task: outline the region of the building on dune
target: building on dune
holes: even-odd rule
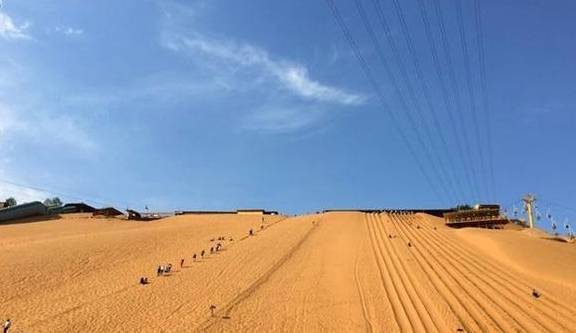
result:
[[[196,211],[175,211],[174,215],[205,215],[224,214],[236,214],[236,212],[234,211],[213,211],[203,210],[200,210]]]
[[[97,209],[93,207],[82,202],[79,203],[68,203],[60,207],[49,208],[49,213],[52,214],[60,214],[81,213],[93,213]]]
[[[150,221],[157,220],[174,215],[176,215],[171,213],[166,213],[150,212],[142,213],[132,209],[127,209],[128,216],[128,220],[143,221]]]
[[[456,210],[451,212],[444,213],[444,217],[447,226],[456,228],[467,227],[498,228],[502,225],[507,224],[511,221],[504,215],[500,213],[500,205],[486,205],[478,204],[472,208]]]
[[[0,209],[0,221],[8,221],[26,218],[39,216],[43,216],[47,215],[48,211],[46,206],[40,202],[37,201],[9,207]]]
[[[93,211],[92,215],[95,217],[113,217],[117,216],[124,215],[122,212],[112,207],[107,207],[105,208],[97,209]]]
[[[239,209],[235,211],[205,211],[201,210],[195,211],[176,211],[174,215],[205,215],[218,214],[241,215],[255,215],[259,216],[266,215],[279,215],[278,211],[270,211],[262,209]]]
[[[241,215],[278,215],[278,212],[276,211],[269,211],[262,209],[238,209],[237,211],[236,209],[236,214]]]
[[[386,208],[380,209],[362,209],[352,208],[350,209],[326,209],[321,212],[324,213],[350,212],[373,213],[398,213],[402,214],[404,213],[408,214],[423,213],[439,217],[443,217],[443,214],[454,211],[453,209],[423,209],[419,208],[413,209],[390,209]]]

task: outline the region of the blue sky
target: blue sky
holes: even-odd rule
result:
[[[5,0],[0,15],[0,196],[14,195],[23,202],[56,193],[66,200],[82,199],[141,209],[146,205],[155,210],[261,207],[295,213],[333,207],[434,207],[466,202],[495,200],[507,206],[528,191],[564,206],[576,200],[576,181],[574,175],[576,130],[576,73],[573,12],[576,6],[572,1],[481,1],[492,150],[488,150],[481,85],[481,69],[476,41],[473,1],[462,1],[463,29],[469,50],[470,78],[461,45],[455,0],[437,0],[444,16],[448,49],[443,49],[434,1],[424,1],[431,22],[433,41],[438,50],[442,78],[438,77],[417,0],[398,1],[408,29],[408,41],[393,0],[379,2],[391,30],[385,35],[374,1],[361,1],[382,46],[380,55],[353,1],[335,1],[341,14],[379,86],[377,92],[370,84],[326,1],[81,1]],[[454,86],[443,95],[441,81],[449,82],[445,51],[451,55],[462,110],[444,101],[456,102]],[[461,126],[451,126],[451,113],[463,119],[470,143],[466,145]],[[397,90],[381,59],[387,61],[401,84]],[[556,214],[572,218],[576,216],[570,205]],[[476,106],[480,135],[476,137],[472,105]],[[493,160],[494,182],[491,186],[488,160]],[[477,98],[470,102],[467,77]],[[457,141],[465,146],[467,154],[460,154]],[[422,77],[417,76],[415,58],[419,64]],[[407,115],[418,125],[415,133]],[[389,117],[391,112],[398,116],[398,124]],[[421,174],[415,156],[428,176]],[[396,130],[405,132],[405,142]],[[408,152],[407,141],[415,154]]]

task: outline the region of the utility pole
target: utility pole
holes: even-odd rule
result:
[[[530,194],[526,194],[522,200],[524,202],[528,220],[529,224],[529,228],[534,228],[534,204],[536,200],[535,196]]]

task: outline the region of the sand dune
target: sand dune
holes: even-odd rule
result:
[[[409,215],[367,214],[350,212],[291,217],[266,217],[264,229],[260,229],[261,217],[226,215],[180,216],[144,223],[107,219],[93,219],[81,214],[67,216],[63,219],[23,224],[0,225],[0,262],[4,264],[0,276],[0,317],[12,318],[14,332],[88,332],[293,331],[455,332],[459,329],[469,332],[491,331],[576,332],[576,245],[545,240],[538,234],[512,230],[448,229],[440,219],[421,214]],[[216,243],[209,240],[225,235],[224,250],[192,263],[192,255]],[[156,265],[171,262],[176,269],[170,276],[156,277]],[[151,284],[144,286],[137,284],[141,276],[149,277]],[[531,295],[534,287],[542,294],[538,299]],[[248,237],[250,227],[257,231],[255,236]],[[209,306],[216,305],[215,315],[211,316]],[[180,258],[185,258],[185,267],[179,268]]]

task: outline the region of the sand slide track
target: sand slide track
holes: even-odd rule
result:
[[[466,331],[484,331],[503,330],[491,316],[476,300],[472,298],[467,290],[462,285],[460,281],[447,270],[428,248],[419,245],[412,248],[414,252],[419,254],[421,267],[428,267],[429,276],[434,275],[438,277],[438,282],[437,287],[441,288],[445,286],[449,293],[442,293],[447,301],[455,311]],[[396,216],[389,215],[396,228],[402,235],[404,241],[409,241],[410,237],[406,233],[403,223],[398,221]],[[426,253],[422,250],[426,250]]]
[[[197,260],[194,264],[201,264],[211,260],[216,260],[218,256],[223,255],[231,249],[254,237],[254,236],[245,235],[231,242],[227,240],[223,241],[224,247],[222,251],[211,254],[209,253],[203,258]],[[191,310],[195,311],[203,306],[196,302],[196,297],[190,297],[190,299],[176,306],[158,325],[158,329],[160,329],[169,323],[171,319],[179,314],[188,306],[193,303],[195,303]],[[219,271],[215,275],[210,277],[209,281],[218,281],[220,276],[228,276],[236,274],[233,270],[237,266],[229,265]],[[286,221],[289,217],[282,217],[277,220],[264,225],[264,229],[255,230],[256,235],[261,233],[281,222]],[[177,282],[172,282],[174,287],[181,286],[187,282],[182,280]],[[250,259],[250,256],[245,256],[239,259],[241,261]],[[212,244],[217,241],[209,241],[209,244],[205,247],[209,249]],[[207,287],[212,288],[216,288],[217,286],[213,282]],[[180,269],[174,273],[180,273]],[[198,297],[202,297],[199,293]]]
[[[412,258],[416,261],[420,272],[425,280],[430,282],[431,290],[427,290],[434,299],[435,305],[445,307],[444,311],[442,311],[444,318],[446,318],[446,322],[455,325],[447,329],[450,330],[455,329],[458,327],[466,327],[468,326],[479,327],[472,317],[467,317],[463,318],[459,313],[469,314],[468,312],[455,296],[454,291],[446,284],[444,279],[436,272],[433,269],[429,262],[422,262],[422,257],[417,255],[412,251],[410,253]],[[399,243],[395,238],[390,240],[391,243]],[[388,223],[392,224],[392,221],[388,217]],[[389,235],[395,235],[395,233],[390,232]],[[470,322],[472,324],[465,325],[466,322]],[[426,301],[432,302],[431,298]],[[438,316],[437,312],[434,311],[435,315]],[[419,253],[418,248],[415,253]],[[404,247],[407,244],[402,243]]]
[[[521,295],[525,296],[527,291],[532,289],[533,285],[513,275],[504,268],[497,262],[493,260],[488,260],[475,254],[467,247],[462,246],[460,243],[456,242],[450,237],[447,236],[443,233],[438,233],[437,237],[442,239],[440,240],[458,251],[469,254],[466,258],[472,263],[484,270],[491,272],[494,276],[508,283],[505,285],[507,288],[516,289]],[[540,303],[550,304],[550,308],[554,309],[551,314],[553,317],[557,311],[558,312],[567,317],[576,317],[576,310],[569,306],[552,298],[545,297],[539,300]],[[430,228],[429,223],[424,217],[416,216],[426,227]],[[546,292],[545,288],[543,291]]]
[[[357,291],[360,298],[362,308],[362,312],[363,316],[368,332],[372,333],[374,331],[372,322],[370,316],[368,312],[366,298],[363,291],[359,278],[359,261],[362,248],[363,250],[362,244],[364,244],[363,240],[359,239],[357,246],[356,255],[354,265],[354,279]]]
[[[371,220],[371,216],[367,214],[364,218],[366,225],[367,225],[374,255],[379,271],[382,284],[385,290],[393,312],[396,325],[397,324],[400,331],[413,331],[413,329],[406,310],[402,302],[394,284],[387,265],[385,259],[383,258],[384,254],[381,249]]]
[[[428,309],[431,308],[424,305],[423,299],[428,297],[422,297],[422,295],[415,286],[412,274],[408,272],[403,260],[400,258],[400,254],[397,248],[392,244],[387,236],[388,233],[386,229],[383,221],[378,214],[374,214],[374,219],[376,224],[376,228],[379,230],[381,238],[390,256],[392,262],[397,269],[400,275],[401,287],[406,290],[410,301],[416,310],[419,319],[425,331],[428,332],[439,331],[438,325],[434,321]]]
[[[501,324],[505,325],[508,322],[518,326],[524,331],[531,331],[535,327],[539,327],[537,331],[557,331],[558,327],[552,328],[549,326],[559,326],[554,323],[547,322],[545,326],[540,320],[534,320],[525,310],[526,306],[519,305],[514,299],[501,292],[503,285],[488,282],[483,271],[475,270],[466,265],[461,265],[462,256],[460,253],[448,251],[445,247],[445,243],[438,242],[434,239],[434,235],[429,234],[430,231],[423,229],[418,229],[421,231],[416,231],[412,228],[408,228],[414,237],[422,236],[419,239],[425,242],[439,254],[443,254],[448,264],[464,276],[468,277],[475,287],[480,291],[477,295],[481,298],[485,298],[498,308],[508,318]],[[413,219],[409,216],[404,219]]]
[[[517,331],[520,327],[513,328],[509,325],[510,321],[509,319],[505,319],[500,312],[495,309],[499,306],[489,294],[484,289],[480,287],[475,279],[470,279],[470,275],[459,269],[458,264],[450,260],[450,253],[446,253],[438,251],[438,248],[432,247],[430,242],[424,241],[425,237],[422,237],[415,232],[412,227],[405,227],[412,235],[413,241],[418,239],[418,245],[426,244],[428,248],[436,252],[430,255],[437,256],[442,253],[443,262],[448,266],[442,266],[445,267],[450,266],[446,270],[451,272],[455,279],[460,281],[462,285],[466,285],[469,296],[476,300],[476,304],[490,304],[493,306],[481,306],[486,314],[490,313],[489,315],[502,330],[505,326],[507,331],[513,329]],[[405,220],[400,217],[400,223],[404,223]],[[509,315],[507,311],[500,309],[507,315]]]
[[[462,327],[467,331],[487,331],[486,320],[486,315],[480,307],[469,299],[463,291],[456,280],[443,269],[438,269],[437,258],[431,258],[432,254],[429,249],[416,246],[411,249],[415,259],[428,276],[439,294],[446,302],[454,314],[458,319]],[[392,215],[388,216],[404,242],[410,239],[406,234],[405,230],[397,225],[396,217]]]
[[[463,267],[455,257],[459,254],[446,251],[442,245],[431,240],[430,235],[423,235],[423,229],[407,228],[414,238],[418,239],[421,244],[426,244],[433,251],[435,256],[443,256],[445,265],[449,266],[454,275],[459,276],[460,279],[466,280],[466,284],[469,285],[470,295],[476,299],[478,303],[487,304],[485,309],[491,312],[491,316],[498,321],[498,325],[506,328],[506,330],[513,330],[530,331],[531,326],[527,327],[525,324],[530,322],[530,318],[524,317],[522,321],[517,319],[518,316],[524,316],[524,312],[516,312],[516,309],[522,311],[522,309],[518,308],[514,309],[514,305],[507,300],[503,300],[500,290],[484,280],[482,276],[482,272],[478,272],[471,270],[467,267]],[[404,220],[410,220],[410,216],[405,216]]]
[[[558,315],[554,316],[553,312],[562,312],[565,308],[535,306],[531,297],[528,293],[530,288],[523,291],[513,287],[522,279],[517,278],[513,280],[505,279],[499,274],[493,271],[479,263],[481,256],[472,253],[463,246],[456,246],[452,240],[446,238],[440,239],[436,232],[432,232],[432,229],[428,228],[423,230],[427,233],[427,238],[434,241],[436,245],[446,253],[450,250],[454,253],[458,253],[458,260],[468,264],[462,267],[467,267],[469,271],[473,272],[474,276],[481,280],[488,285],[492,287],[494,293],[503,297],[518,310],[513,313],[522,315],[525,321],[534,323],[535,325],[553,332],[562,331],[573,331],[575,328],[569,328],[557,321]],[[538,312],[540,315],[536,320],[534,314]],[[502,293],[501,290],[507,290],[510,294]],[[492,274],[485,274],[487,272]],[[488,279],[492,280],[491,283]]]
[[[215,313],[214,317],[210,318],[195,329],[199,331],[203,331],[208,329],[215,324],[218,319],[227,318],[235,307],[249,297],[262,285],[267,282],[272,275],[287,261],[291,258],[294,254],[310,236],[313,231],[317,229],[318,224],[313,224],[312,226],[299,242],[295,245],[277,262],[267,271],[247,288],[237,295],[237,296]]]
[[[429,235],[421,235],[422,229],[407,228],[412,235],[421,242],[425,243],[430,248],[438,254],[443,255],[444,261],[451,269],[455,273],[462,279],[466,279],[471,285],[469,294],[476,299],[479,303],[492,305],[484,308],[491,312],[491,316],[496,320],[501,327],[505,327],[507,331],[510,330],[531,331],[523,324],[527,318],[523,321],[518,321],[513,313],[517,314],[514,310],[510,308],[512,304],[506,301],[501,299],[501,293],[495,288],[485,281],[478,272],[473,271],[462,265],[453,257],[459,254],[450,252],[444,250],[443,246],[430,240]],[[405,217],[405,219],[410,219],[410,217]]]

